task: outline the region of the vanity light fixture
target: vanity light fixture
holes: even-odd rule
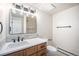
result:
[[[34,8],[30,8],[30,13],[34,14],[36,11]]]
[[[12,5],[16,8],[18,9],[22,9],[22,4],[17,4],[13,3]]]
[[[36,11],[37,10],[29,6],[26,6],[22,4],[18,3],[19,4],[14,3],[11,5],[13,5],[15,9],[21,11],[20,13],[23,14],[27,15],[26,14],[26,13],[31,14],[35,14]],[[14,11],[14,13],[18,13],[16,12]]]
[[[28,13],[29,9],[30,8],[23,7],[24,11],[27,11]]]

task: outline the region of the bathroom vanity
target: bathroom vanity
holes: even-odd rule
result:
[[[47,47],[46,43],[41,43],[43,44],[39,44],[25,49],[18,51],[8,54],[6,55],[9,56],[46,56],[47,54],[47,50],[46,45]]]
[[[13,43],[13,42],[6,43],[0,51],[0,55],[5,56],[46,56],[47,54],[47,39],[34,38],[32,39],[27,40],[29,39],[27,39],[22,42]]]

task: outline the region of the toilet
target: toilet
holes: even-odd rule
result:
[[[55,47],[51,46],[47,46],[47,48],[48,54],[46,55],[51,56],[56,56],[57,54],[57,49]]]

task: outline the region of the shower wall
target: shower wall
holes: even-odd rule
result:
[[[52,20],[53,24],[51,25],[53,25],[52,29],[53,27],[53,42],[55,46],[63,49],[70,52],[75,54],[78,55],[79,55],[79,6],[74,6],[76,7],[73,7],[63,11],[56,14],[54,14],[52,18],[53,18],[53,22]],[[67,27],[62,27],[65,26],[71,26],[71,28]],[[59,27],[61,28],[56,28]]]

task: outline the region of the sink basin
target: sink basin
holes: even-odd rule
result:
[[[11,44],[8,45],[8,48],[14,48],[18,47],[29,44],[25,41],[23,42],[19,42]]]
[[[22,46],[24,46],[30,44],[26,41],[21,41],[23,42],[19,42],[13,43],[15,42],[6,43],[3,48],[3,49],[7,49],[18,48]]]

